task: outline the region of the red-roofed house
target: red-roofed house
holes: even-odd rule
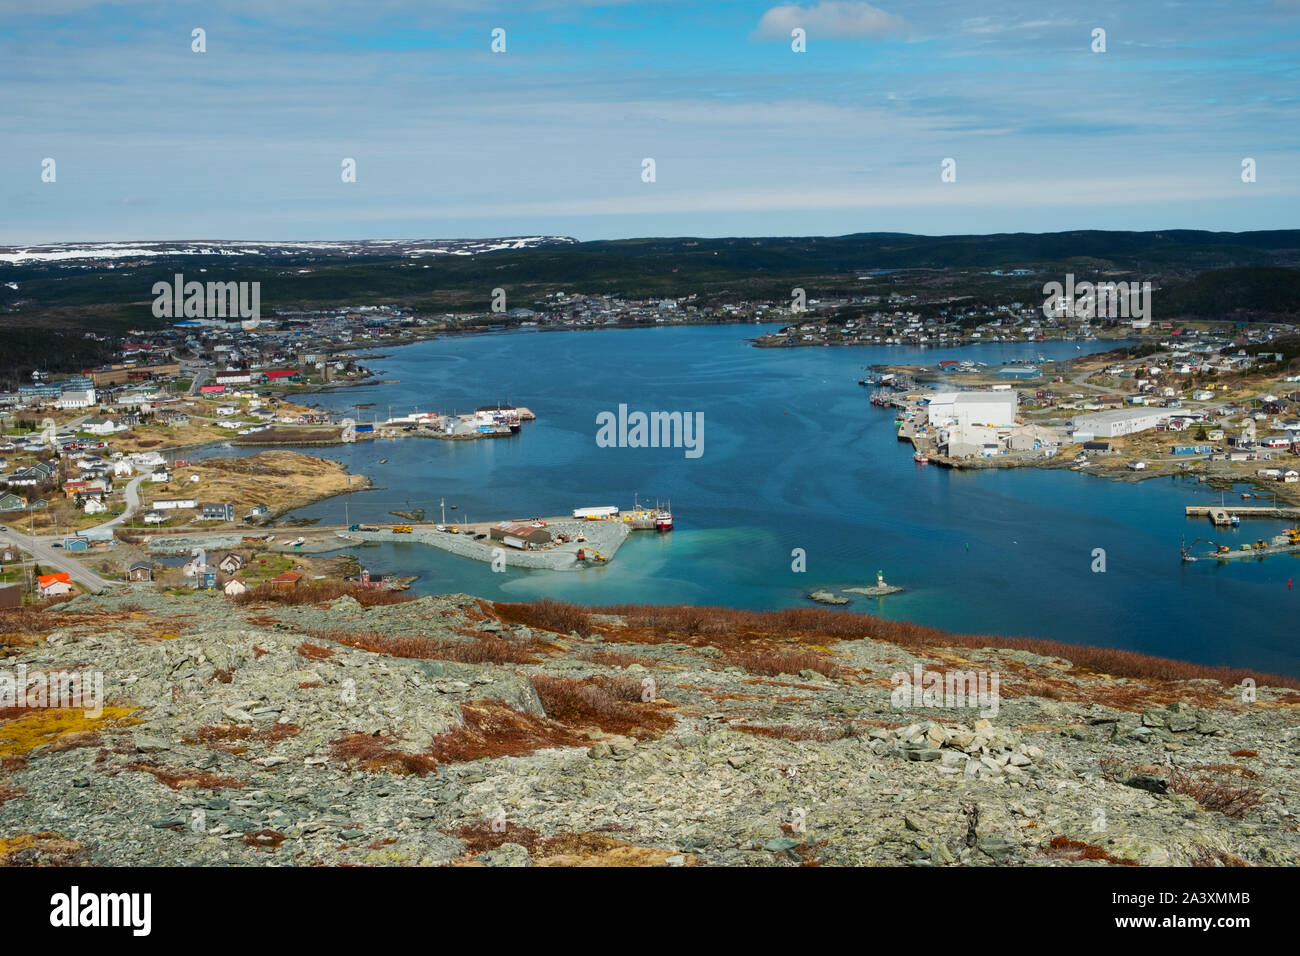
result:
[[[37,580],[42,598],[46,598],[71,593],[73,589],[70,576],[66,571],[53,574],[40,576]]]
[[[288,381],[297,382],[301,380],[301,374],[299,370],[295,369],[288,369],[284,370],[268,370],[258,373],[262,381],[269,382],[283,382]]]
[[[301,574],[293,571],[288,571],[275,576],[269,582],[274,588],[281,589],[290,589],[295,588],[301,578]]]

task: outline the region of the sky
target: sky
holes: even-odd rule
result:
[[[0,0],[0,244],[151,239],[379,239],[567,235],[583,240],[655,236],[838,235],[879,230],[931,234],[1194,228],[1232,231],[1300,227],[1300,0],[1061,2],[1054,0],[890,0],[781,4],[767,2],[524,0],[372,0],[328,3],[317,0]],[[355,160],[355,182],[343,182],[343,160]],[[1255,182],[1242,182],[1245,159],[1254,159]],[[497,28],[504,30],[505,53],[490,49]],[[193,30],[203,29],[206,52],[194,52]],[[792,50],[794,29],[804,30],[806,50]],[[644,160],[654,160],[654,180],[645,182]]]

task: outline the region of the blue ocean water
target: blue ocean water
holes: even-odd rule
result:
[[[1075,343],[992,344],[961,349],[861,348],[755,349],[748,343],[759,327],[725,326],[456,336],[399,348],[366,363],[400,384],[343,389],[312,396],[313,403],[363,421],[416,410],[461,411],[501,400],[530,407],[539,417],[514,438],[469,442],[407,439],[361,443],[320,452],[375,480],[376,489],[315,504],[295,514],[328,522],[391,520],[388,511],[423,507],[432,519],[445,498],[449,522],[568,513],[574,507],[671,499],[677,527],[672,534],[636,533],[608,566],[572,573],[493,571],[488,566],[414,544],[386,544],[359,552],[374,571],[419,575],[418,593],[463,591],[502,601],[549,596],[594,605],[625,602],[706,604],[761,609],[806,605],[808,590],[874,584],[877,569],[906,592],[880,599],[857,598],[849,608],[972,634],[1028,635],[1300,675],[1295,619],[1300,593],[1288,587],[1300,564],[1291,556],[1229,562],[1180,563],[1179,537],[1211,536],[1209,522],[1185,519],[1184,505],[1218,503],[1220,494],[1187,479],[1157,478],[1131,485],[1064,471],[1017,470],[964,473],[916,465],[894,435],[893,414],[869,407],[867,390],[855,384],[869,363],[935,363],[945,358],[1000,362],[1079,355]],[[597,415],[624,404],[631,410],[704,413],[703,454],[689,459],[682,449],[597,447]],[[1283,522],[1246,521],[1238,532],[1217,532],[1220,540],[1275,534]],[[806,572],[792,571],[794,549],[806,553]],[[1105,549],[1105,573],[1093,572],[1097,548]]]

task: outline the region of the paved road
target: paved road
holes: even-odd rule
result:
[[[41,539],[23,534],[11,526],[0,526],[0,531],[29,553],[47,571],[67,572],[74,581],[92,589],[112,587],[122,583],[103,578],[67,555],[60,549],[55,549]]]
[[[51,535],[31,536],[23,533],[16,528],[0,526],[5,534],[26,551],[44,568],[69,573],[74,581],[92,589],[116,586],[122,582],[106,579],[87,568],[61,548],[53,548],[53,542],[62,541],[65,536]],[[110,529],[129,519],[138,510],[140,503],[138,488],[145,476],[141,475],[132,479],[125,488],[126,507],[122,514],[89,530],[95,531]]]
[[[130,519],[139,508],[140,504],[138,489],[145,476],[141,474],[132,479],[124,490],[126,506],[122,514],[91,529],[96,531],[115,527]]]
[[[193,379],[190,387],[187,393],[191,396],[199,394],[199,390],[206,381],[210,374],[208,369],[204,368],[199,371]]]

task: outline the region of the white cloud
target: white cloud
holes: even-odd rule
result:
[[[790,38],[791,30],[797,27],[805,29],[810,38],[825,37],[840,38],[884,35],[901,32],[904,25],[903,17],[886,12],[867,3],[854,0],[827,0],[805,9],[796,5],[784,5],[771,8],[762,16],[755,35],[764,38]]]

